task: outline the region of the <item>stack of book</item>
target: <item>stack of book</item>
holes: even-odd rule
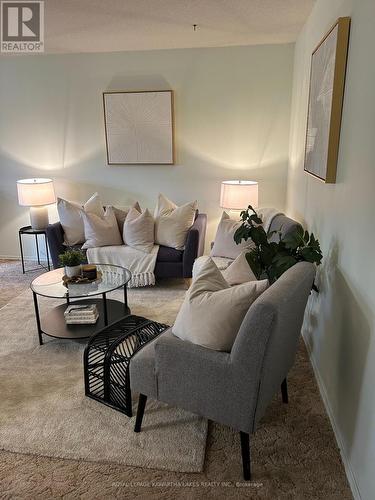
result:
[[[98,310],[96,304],[89,305],[85,305],[73,304],[68,306],[64,313],[66,324],[95,324],[99,316]]]

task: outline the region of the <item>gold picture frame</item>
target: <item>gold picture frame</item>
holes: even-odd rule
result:
[[[311,62],[308,109],[305,144],[304,171],[326,183],[335,183],[338,157],[346,72],[349,42],[350,25],[351,17],[341,17],[324,37],[312,53]]]
[[[175,161],[174,118],[174,97],[173,90],[140,90],[138,91],[109,91],[103,92],[103,106],[107,165],[173,165]]]

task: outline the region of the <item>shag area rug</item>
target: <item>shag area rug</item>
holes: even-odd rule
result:
[[[207,432],[207,421],[177,408],[172,408],[150,400],[146,408],[142,433],[133,433],[134,420],[106,406],[85,397],[84,392],[82,356],[85,345],[83,341],[60,340],[46,337],[43,347],[38,344],[31,291],[27,290],[0,309],[0,385],[1,389],[0,408],[0,448],[4,450],[59,458],[80,459],[88,461],[113,463],[182,472],[198,472],[203,470]],[[172,323],[185,293],[185,288],[183,284],[179,289],[157,288],[137,290],[129,290],[129,304],[133,313],[166,323]],[[62,302],[40,297],[40,312]],[[111,298],[123,299],[121,291],[110,294]],[[136,411],[136,399],[133,394],[133,406]]]

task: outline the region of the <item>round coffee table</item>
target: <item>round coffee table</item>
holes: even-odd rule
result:
[[[90,337],[105,327],[117,321],[130,314],[127,298],[127,284],[131,278],[131,273],[128,269],[118,266],[106,264],[96,264],[98,270],[101,274],[100,278],[91,283],[83,284],[69,284],[65,286],[62,280],[64,273],[63,267],[42,274],[31,282],[31,288],[33,295],[39,341],[39,345],[43,345],[43,334],[56,338],[69,339],[82,339]],[[89,324],[67,325],[63,316],[67,306],[72,303],[87,304],[96,304],[99,312],[99,318],[95,324]],[[38,296],[64,300],[63,304],[51,308],[44,314],[40,315],[38,300]],[[106,294],[119,288],[123,288],[124,294],[124,302],[107,298]]]

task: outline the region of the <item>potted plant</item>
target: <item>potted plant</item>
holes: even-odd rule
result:
[[[81,274],[81,265],[85,260],[85,256],[82,251],[73,249],[67,249],[64,253],[59,255],[59,259],[60,263],[65,269],[65,275],[70,278],[77,276]]]
[[[234,239],[237,244],[244,240],[252,239],[255,246],[246,253],[246,259],[252,271],[258,279],[263,279],[267,278],[271,284],[277,280],[285,271],[300,261],[307,261],[320,265],[323,256],[320,247],[319,241],[315,238],[313,233],[310,234],[299,226],[296,230],[283,237],[280,231],[274,231],[267,234],[263,228],[261,219],[250,204],[247,210],[241,212],[242,225],[235,232]],[[270,242],[269,239],[274,233],[279,233],[279,242]],[[317,290],[314,284],[313,289]]]

